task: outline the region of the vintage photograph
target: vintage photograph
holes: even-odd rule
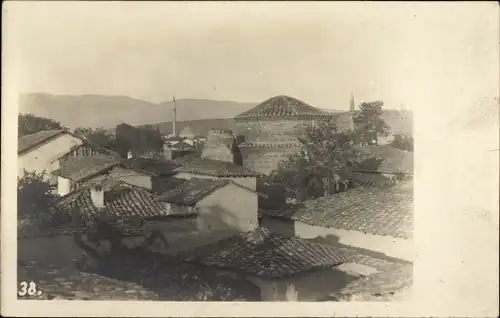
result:
[[[324,43],[324,38],[343,35],[330,28],[320,31],[284,22],[285,27],[251,27],[226,21],[189,27],[181,23],[154,24],[156,16],[144,15],[144,30],[122,23],[137,16],[119,13],[115,26],[98,25],[102,33],[80,38],[76,32],[90,32],[89,16],[70,22],[66,29],[57,31],[58,21],[28,32],[54,33],[68,37],[67,41],[41,35],[45,42],[22,43],[38,53],[26,57],[30,88],[20,96],[18,122],[18,299],[238,301],[319,301],[398,300],[412,283],[413,147],[411,103],[391,91],[379,66],[389,60],[366,59],[363,52],[372,42],[347,44],[345,38]],[[358,37],[371,38],[370,28],[357,25]],[[46,13],[42,4],[29,13],[41,19]],[[145,34],[148,27],[157,29],[154,38]],[[316,50],[316,56],[304,55],[308,50]]]
[[[414,164],[414,126],[417,95],[407,83],[412,61],[408,31],[397,24],[405,19],[396,10],[382,14],[340,6],[307,14],[291,5],[288,14],[274,15],[278,11],[241,3],[223,12],[215,5],[197,3],[153,5],[119,2],[97,5],[42,2],[25,8],[17,33],[18,71],[17,201],[17,300],[98,300],[248,302],[394,302],[411,300],[415,257],[414,236]]]

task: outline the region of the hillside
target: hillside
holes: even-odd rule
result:
[[[124,123],[136,126],[149,124],[159,126],[162,133],[168,134],[172,132],[171,116],[172,112],[172,102],[153,103],[125,96],[87,95],[55,95],[43,93],[21,94],[19,111],[23,113],[33,113],[34,115],[53,119],[72,129],[80,126],[89,127],[105,127],[112,133],[117,125]],[[233,117],[255,106],[256,103],[241,103],[229,101],[217,101],[202,99],[180,99],[176,101],[177,113],[177,131],[179,132],[189,124],[195,134],[205,135],[210,128],[218,128],[235,129],[235,122]],[[412,133],[413,123],[412,113],[408,111],[402,112],[395,110],[385,110],[383,117],[395,133]],[[333,118],[349,117],[348,113],[336,110],[322,109],[332,113]]]
[[[83,95],[55,95],[43,93],[33,93],[20,95],[19,113],[32,113],[37,116],[51,118],[70,128],[81,126],[112,128],[123,122],[133,125],[142,125],[170,121],[172,113],[172,102],[153,103],[125,96]],[[256,105],[252,103],[241,103],[229,101],[217,101],[201,99],[180,99],[176,101],[177,111],[177,117],[178,121],[223,118],[230,118]]]

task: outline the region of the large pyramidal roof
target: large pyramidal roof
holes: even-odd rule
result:
[[[279,95],[271,98],[259,104],[251,109],[240,114],[235,117],[237,119],[244,119],[268,117],[280,117],[285,118],[309,116],[318,117],[322,117],[330,115],[321,110],[295,98],[283,95]]]

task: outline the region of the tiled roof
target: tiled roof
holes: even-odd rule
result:
[[[64,132],[63,130],[46,130],[44,131],[39,131],[39,132],[23,136],[18,139],[18,153],[24,152],[35,146],[48,140]]]
[[[254,231],[222,240],[216,243],[203,246],[182,255],[187,261],[224,269],[233,270],[249,275],[267,278],[279,278],[293,275],[316,268],[322,268],[339,265],[347,260],[337,247],[310,242],[296,237],[284,237],[271,233],[268,229],[260,228]]]
[[[256,177],[261,175],[247,168],[237,165],[233,163],[229,162],[220,161],[205,158],[193,160],[174,170],[177,172],[183,172],[204,175],[219,177]]]
[[[172,146],[173,149],[182,150],[195,148],[193,146],[183,141],[181,141],[173,145]]]
[[[292,97],[280,95],[271,98],[259,104],[250,110],[246,111],[235,117],[237,119],[241,119],[255,117],[276,117],[274,116],[283,117],[306,116],[318,116],[322,117],[330,115],[321,110]]]
[[[18,238],[31,238],[40,237],[63,236],[70,236],[77,232],[84,233],[91,229],[84,224],[77,226],[72,224],[69,215],[68,215],[66,220],[56,224],[53,222],[41,220],[37,218],[30,218],[18,220],[17,233]],[[140,236],[145,234],[140,225],[129,226],[133,224],[126,221],[122,222],[122,220],[116,220],[113,225],[121,227],[124,236]]]
[[[120,181],[110,181],[109,184],[103,183],[104,193],[104,203],[105,207],[101,210],[96,207],[92,202],[90,194],[90,185],[85,186],[63,197],[50,207],[53,212],[57,211],[71,215],[75,208],[84,216],[89,218],[93,215],[102,213],[108,216],[117,218],[128,217],[133,217],[152,218],[166,216],[168,215],[168,210],[164,203],[160,201],[158,196],[142,188],[130,185]]]
[[[186,138],[178,136],[177,136],[170,136],[163,138],[164,141],[169,142],[177,141],[178,142],[182,141]]]
[[[384,173],[393,173],[413,174],[414,170],[414,153],[411,151],[406,151],[388,146],[370,146],[360,149],[360,153],[367,159],[363,160],[356,171],[360,171]]]
[[[243,148],[298,148],[302,146],[302,145],[298,140],[295,142],[245,142],[238,145],[238,147]]]
[[[390,299],[391,296],[409,287],[413,284],[413,264],[403,266],[398,265],[379,273],[374,274],[361,278],[350,283],[339,291],[335,296],[337,300],[364,301],[373,301]]]
[[[152,151],[140,155],[139,158],[143,159],[160,160],[164,158],[164,156],[162,152]]]
[[[200,159],[201,155],[201,153],[197,151],[196,151],[183,155],[175,157],[175,151],[173,154],[173,160],[171,160],[172,163],[177,166],[177,167],[182,166],[194,160],[199,159]]]
[[[175,204],[177,205],[188,206],[192,205],[207,196],[230,183],[230,180],[224,179],[219,179],[215,180],[209,179],[204,179],[192,178],[194,179],[186,180],[175,188],[168,191],[164,192],[160,195],[160,199],[163,201]]]
[[[133,158],[123,161],[121,164],[124,168],[152,175],[171,175],[175,173],[173,171],[176,166],[171,162],[164,160],[160,160],[145,158]]]
[[[62,163],[60,169],[54,172],[54,174],[75,181],[80,181],[90,177],[94,176],[111,168],[119,164],[121,162],[115,158],[104,156],[87,156],[83,157],[69,157],[66,161]]]
[[[413,208],[413,183],[405,182],[389,187],[354,188],[348,191],[317,199],[304,202],[303,207],[292,217],[297,221],[312,225],[365,232],[373,234],[407,238],[412,236]]]
[[[50,300],[54,299],[77,300],[158,300],[158,295],[152,291],[132,282],[121,281],[105,277],[95,274],[83,272],[68,268],[61,268],[54,266],[42,266],[34,262],[21,262],[18,262],[18,281],[36,282],[38,290],[42,291],[41,295],[32,296],[26,295],[26,299]]]

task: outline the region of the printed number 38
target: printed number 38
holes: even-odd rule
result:
[[[19,296],[24,296],[28,295],[30,296],[41,295],[41,291],[37,290],[36,285],[37,284],[31,281],[28,285],[28,283],[23,281],[20,285],[20,289],[18,293]]]

